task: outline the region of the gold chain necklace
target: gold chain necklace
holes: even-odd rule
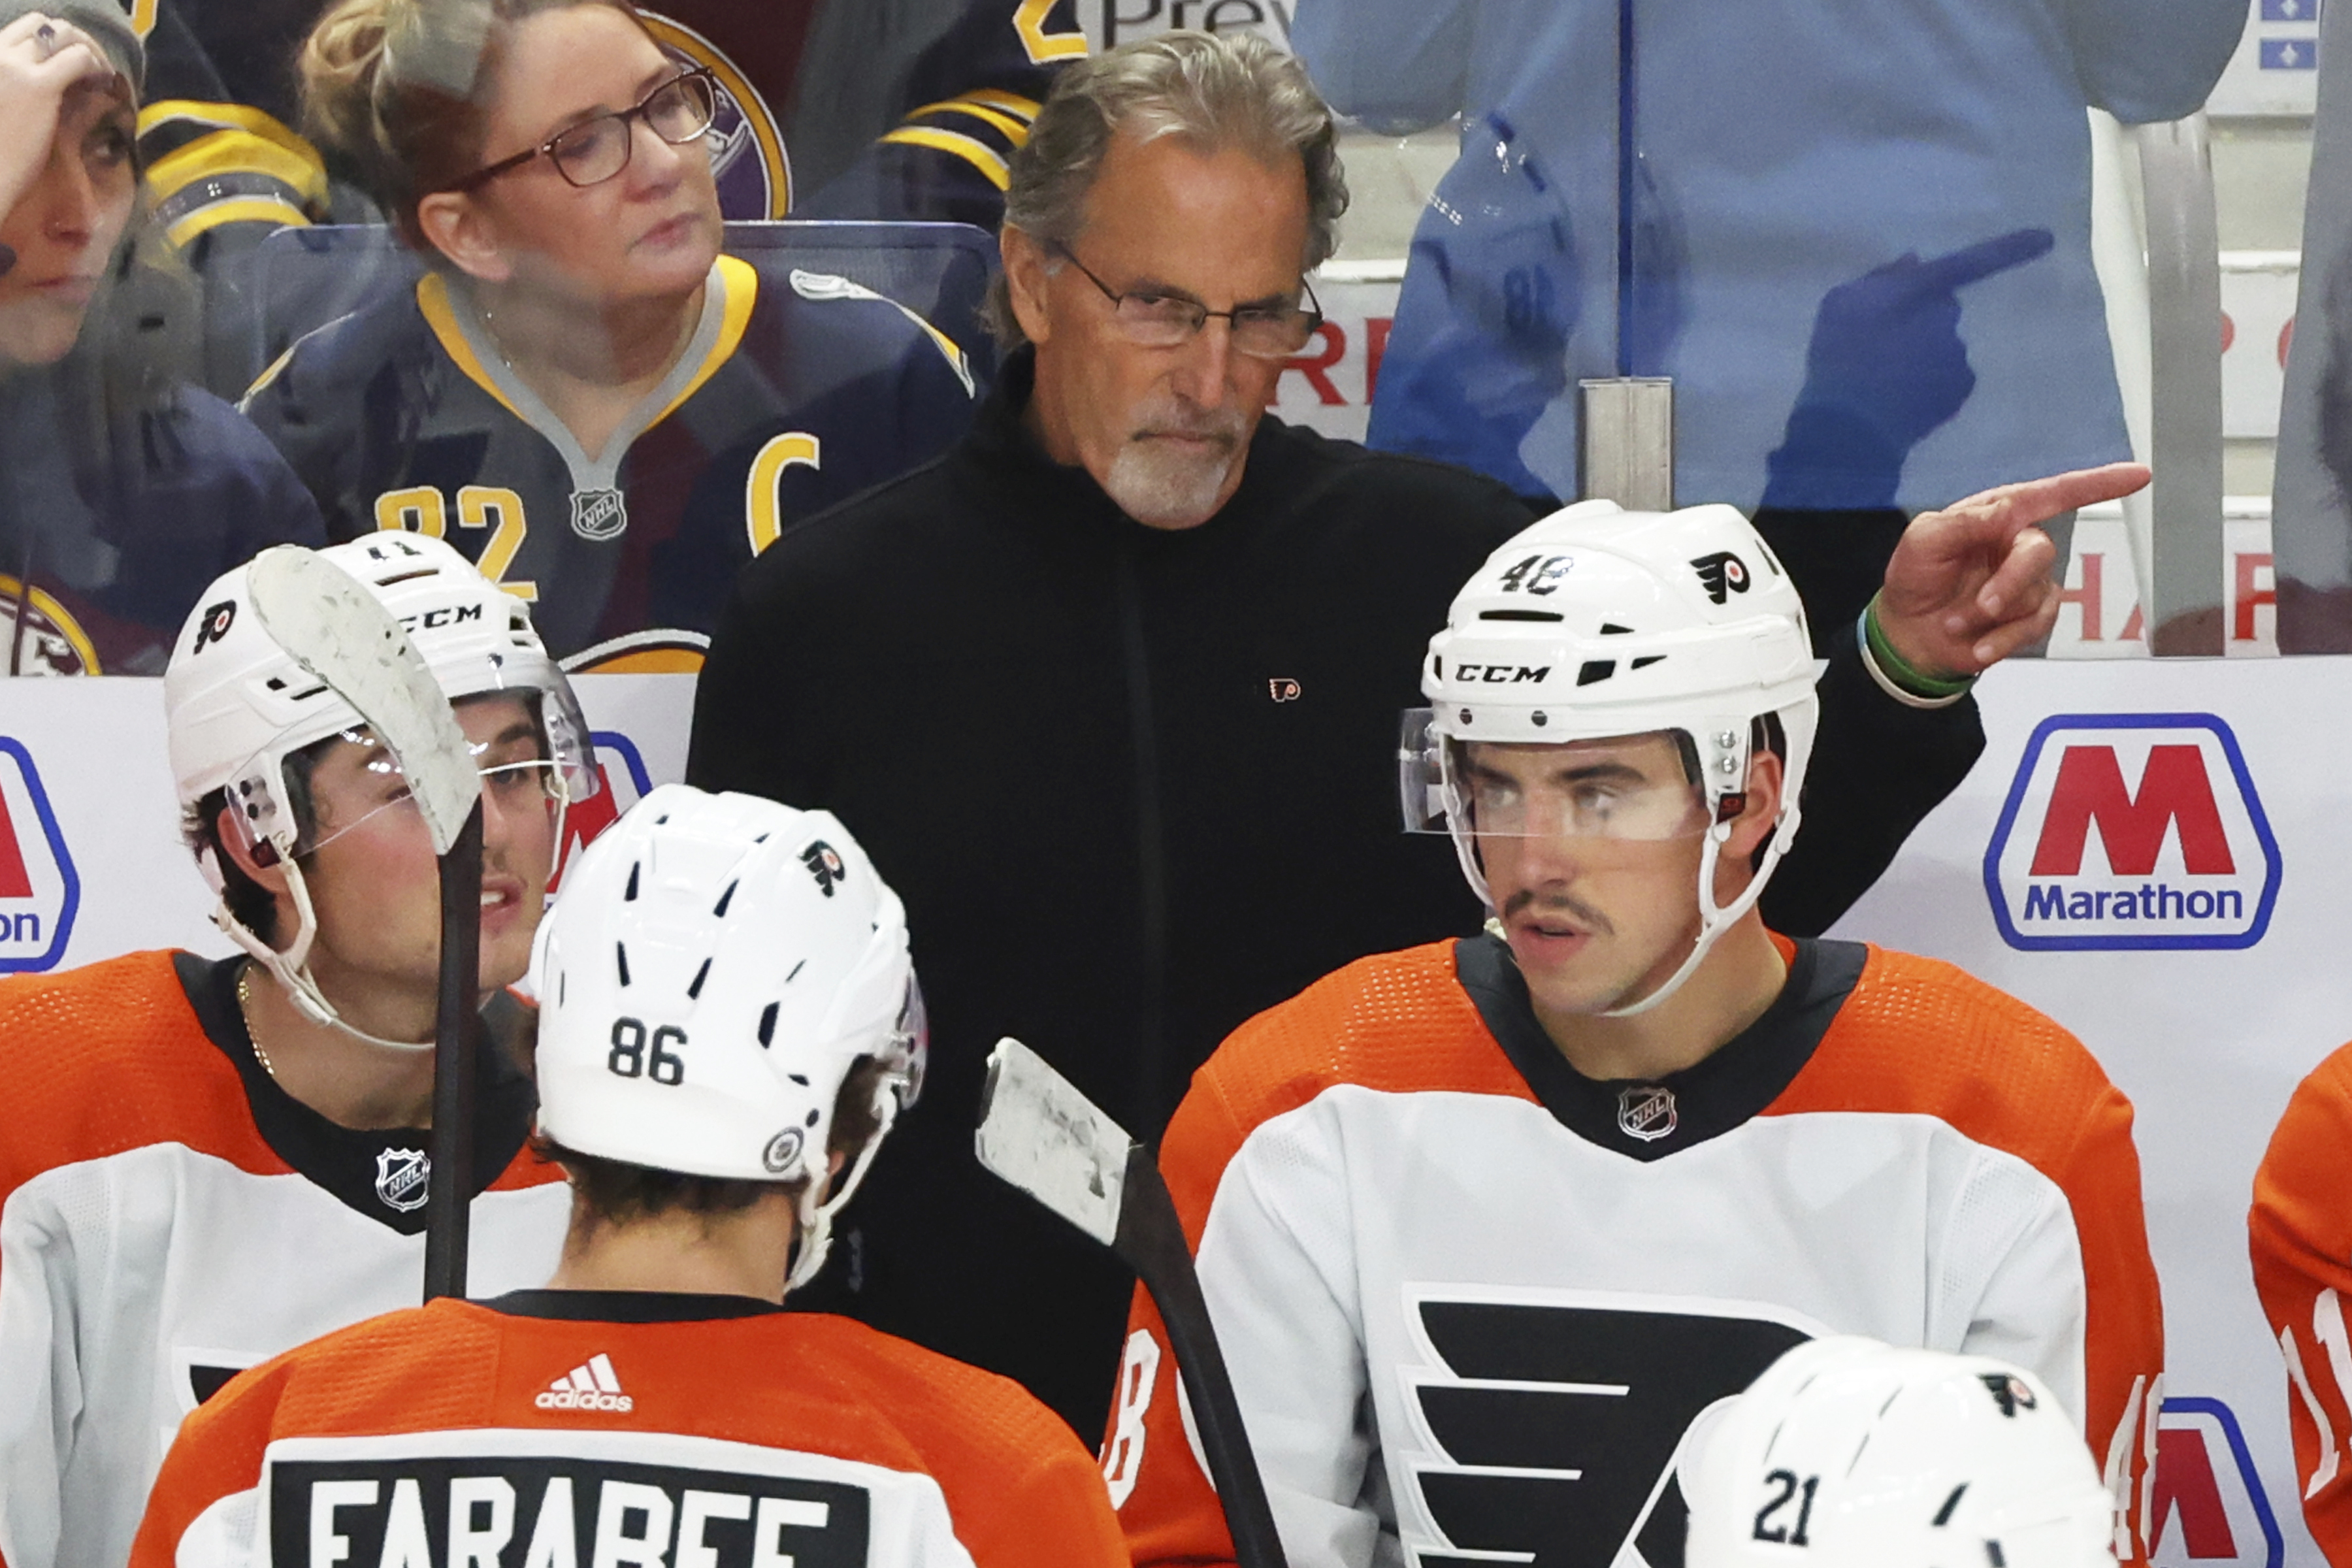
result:
[[[237,984],[237,998],[241,1014],[255,1057],[273,1082],[278,1079],[273,1064],[258,1038],[252,1014],[251,983],[255,967],[249,961],[241,970]]]

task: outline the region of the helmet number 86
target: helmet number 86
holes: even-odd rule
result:
[[[662,1025],[649,1033],[644,1024],[636,1018],[625,1016],[616,1019],[613,1026],[607,1066],[613,1075],[632,1079],[646,1077],[659,1084],[675,1087],[684,1080],[684,1058],[666,1048],[671,1046],[685,1046],[688,1041],[684,1030],[673,1025]]]
[[[1754,1540],[1802,1547],[1810,1545],[1807,1531],[1820,1477],[1799,1478],[1788,1469],[1774,1469],[1765,1477],[1765,1484],[1773,1493],[1755,1517],[1753,1534]],[[1793,1500],[1799,1502],[1793,1526],[1775,1521]]]

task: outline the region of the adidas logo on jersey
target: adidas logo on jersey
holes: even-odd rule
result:
[[[633,1409],[633,1399],[624,1392],[607,1355],[600,1352],[537,1395],[533,1404],[543,1409],[577,1409],[625,1414]]]

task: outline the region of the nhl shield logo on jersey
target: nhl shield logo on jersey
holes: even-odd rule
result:
[[[1679,1125],[1675,1092],[1663,1085],[1639,1084],[1620,1090],[1617,1121],[1622,1133],[1646,1143],[1670,1136]]]
[[[430,1163],[425,1152],[413,1149],[387,1149],[377,1152],[374,1188],[379,1199],[396,1212],[409,1213],[424,1205],[428,1199]]]
[[[2237,949],[2253,946],[2267,931],[2281,877],[2281,855],[2238,741],[2223,720],[2210,714],[2055,715],[2036,727],[2024,752],[1983,861],[1983,880],[2003,941],[2023,951]]]
[[[81,900],[78,872],[30,750],[14,739],[0,736],[0,973],[47,971],[62,961]]]
[[[617,489],[574,491],[572,496],[571,527],[580,537],[593,542],[608,541],[620,535],[628,525],[625,497]]]

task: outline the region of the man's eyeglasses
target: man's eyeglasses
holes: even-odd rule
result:
[[[1142,347],[1174,347],[1188,342],[1203,329],[1210,319],[1222,317],[1229,322],[1233,350],[1248,357],[1284,360],[1301,351],[1325,319],[1310,286],[1301,279],[1307,305],[1244,305],[1223,311],[1210,310],[1197,300],[1160,293],[1115,291],[1079,260],[1065,243],[1052,241],[1047,247],[1069,261],[1114,305],[1114,319],[1124,338]]]
[[[632,122],[641,119],[653,132],[673,145],[683,145],[702,137],[711,127],[717,112],[717,86],[709,72],[698,67],[662,83],[629,110],[594,116],[566,128],[535,148],[489,164],[445,187],[451,192],[468,192],[544,154],[566,181],[575,187],[590,186],[613,178],[625,169],[632,153]]]

